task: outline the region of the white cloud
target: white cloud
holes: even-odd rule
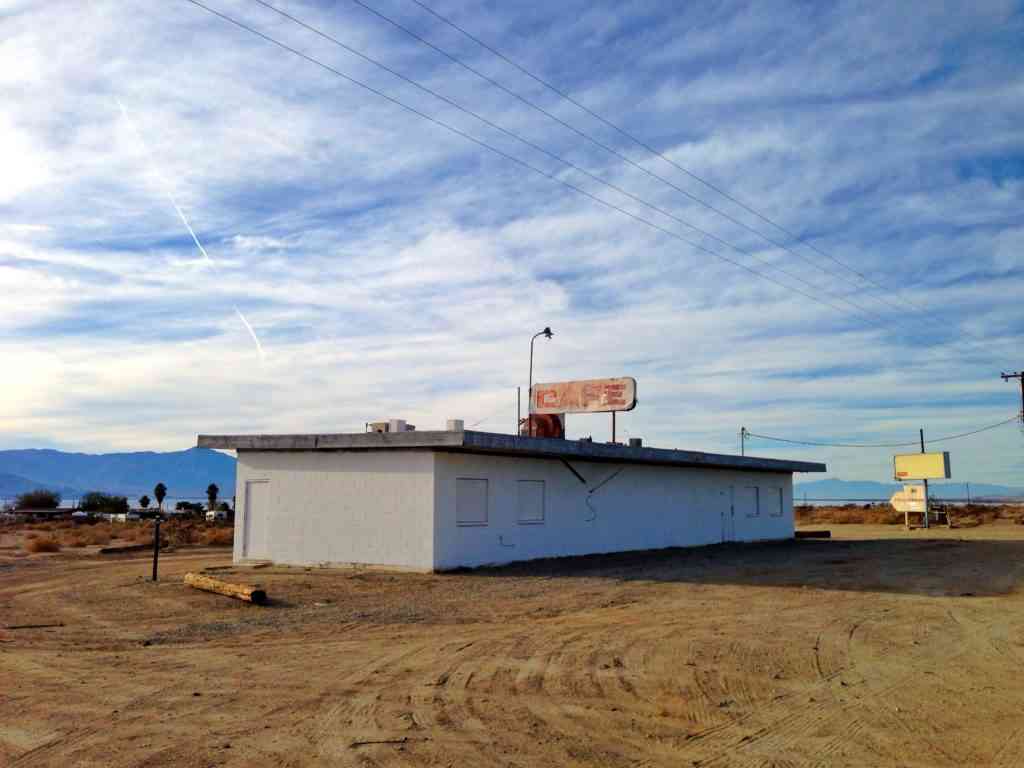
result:
[[[878,318],[873,327],[774,286],[528,172],[184,3],[97,3],[21,3],[6,20],[0,65],[0,295],[0,355],[14,369],[0,406],[0,444],[34,439],[87,450],[183,447],[199,432],[337,430],[396,415],[426,427],[454,416],[511,429],[515,385],[525,385],[528,336],[548,324],[557,336],[537,348],[537,378],[633,374],[640,382],[640,408],[619,419],[623,429],[652,443],[733,452],[740,425],[766,433],[869,441],[965,429],[1013,411],[1015,400],[994,374],[1012,362],[1021,330],[1020,175],[1008,158],[1020,157],[1024,85],[1012,39],[1022,22],[1000,2],[929,13],[845,5],[823,9],[725,4],[713,11],[674,4],[571,4],[456,11],[459,20],[695,171],[886,286],[897,310],[837,265],[684,175],[401,3],[381,7],[681,187],[802,253],[805,261],[765,242],[477,80],[354,7],[290,3],[287,9],[668,211],[819,286],[821,298],[849,292]],[[409,103],[692,240],[697,234],[447,108],[249,2],[218,0],[211,3]],[[964,444],[956,463],[974,478],[1008,480],[1015,431]],[[887,456],[796,449],[802,459],[824,455],[839,475],[884,478]],[[164,176],[214,262],[203,264],[156,173]],[[606,439],[608,419],[576,417],[569,430]],[[709,249],[779,277],[773,268],[706,239]],[[251,324],[268,353],[261,364],[235,306]],[[119,98],[138,127],[142,145],[119,117]],[[935,320],[917,319],[908,302],[934,311]]]

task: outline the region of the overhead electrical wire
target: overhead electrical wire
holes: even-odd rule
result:
[[[718,186],[676,162],[646,142],[576,99],[564,90],[532,72],[449,18],[420,0],[408,0],[420,8],[536,82],[648,152],[781,232],[794,241],[807,247],[880,290],[890,289],[845,262],[822,250],[812,243]],[[903,304],[908,305],[921,312],[928,314],[929,310],[908,300],[896,304],[881,296],[881,300],[900,310]],[[765,235],[741,222],[736,222],[747,230],[792,253],[788,247],[776,243]],[[508,90],[485,75],[481,75],[503,90]],[[429,45],[447,57],[453,57],[424,40]],[[719,212],[704,201],[693,198],[710,209]],[[362,0],[352,0],[358,4],[369,9]],[[386,18],[377,11],[371,11],[379,16]],[[566,127],[576,131],[571,125]]]
[[[888,287],[825,251],[729,193],[725,190],[674,161],[646,142],[582,103],[560,88],[532,72],[447,17],[420,0],[409,0],[420,8],[558,96],[604,124],[646,151],[775,228],[797,243],[802,244],[860,278],[866,283],[882,291],[890,291]],[[584,131],[568,123],[547,110],[436,45],[414,31],[367,4],[364,0],[351,1],[437,52],[454,63],[548,117],[569,130],[728,220],[776,247],[789,253],[831,276],[842,279],[841,275],[730,215],[638,163]],[[891,300],[884,295],[866,293],[868,297],[902,313],[909,307],[921,313],[935,327],[949,328],[947,324],[932,311],[907,299]],[[983,349],[978,340],[962,336],[952,343],[971,344],[977,349]]]
[[[508,160],[580,194],[611,210],[616,211],[665,235],[785,289],[844,314],[848,311],[826,300],[788,284],[768,274],[712,250],[625,208],[609,201],[480,139],[439,118],[430,115],[382,91],[231,16],[208,6],[198,0],[185,0],[193,5],[231,24],[303,59],[395,105]],[[872,324],[884,329],[886,325],[868,318]]]
[[[872,444],[862,443],[840,443],[817,441],[809,441],[784,438],[753,433],[749,431],[745,432],[746,436],[771,441],[805,446],[847,448],[895,448],[919,446],[921,440],[897,443],[876,443]],[[967,437],[991,430],[1021,419],[1022,414],[1016,414],[1011,418],[966,432],[962,433],[924,440],[925,444],[945,442]]]
[[[739,253],[754,259],[812,290],[823,290],[822,286],[815,284],[755,253],[735,245],[655,204],[649,202],[614,183],[610,182],[536,143],[496,123],[458,102],[415,80],[314,26],[264,0],[251,0],[256,3],[274,12],[352,54],[378,67],[404,82],[470,116],[489,127],[606,187],[682,225]],[[869,321],[884,328],[882,321],[871,314],[871,310],[837,293],[832,293],[835,299],[850,306]],[[359,5],[370,8],[358,0],[352,0]]]

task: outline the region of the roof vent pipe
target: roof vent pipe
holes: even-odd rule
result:
[[[638,448],[642,447],[643,443],[642,438],[636,438],[630,437],[628,443],[630,448]]]
[[[464,420],[460,419],[448,419],[446,429],[450,432],[460,432],[464,431]]]

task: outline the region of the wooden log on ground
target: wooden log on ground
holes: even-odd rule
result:
[[[188,572],[184,578],[185,584],[194,588],[219,594],[256,604],[263,604],[268,600],[265,591],[257,587],[227,582],[197,573]]]
[[[798,539],[806,538],[809,539],[826,539],[831,538],[831,530],[816,530],[808,531],[796,531],[794,536]]]

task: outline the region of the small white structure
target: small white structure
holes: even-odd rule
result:
[[[234,549],[235,562],[270,560],[280,564],[312,565],[358,564],[433,571],[550,557],[719,543],[793,538],[792,473],[826,471],[822,464],[455,430],[451,431],[249,436],[198,436],[199,447],[237,450],[237,508]]]

